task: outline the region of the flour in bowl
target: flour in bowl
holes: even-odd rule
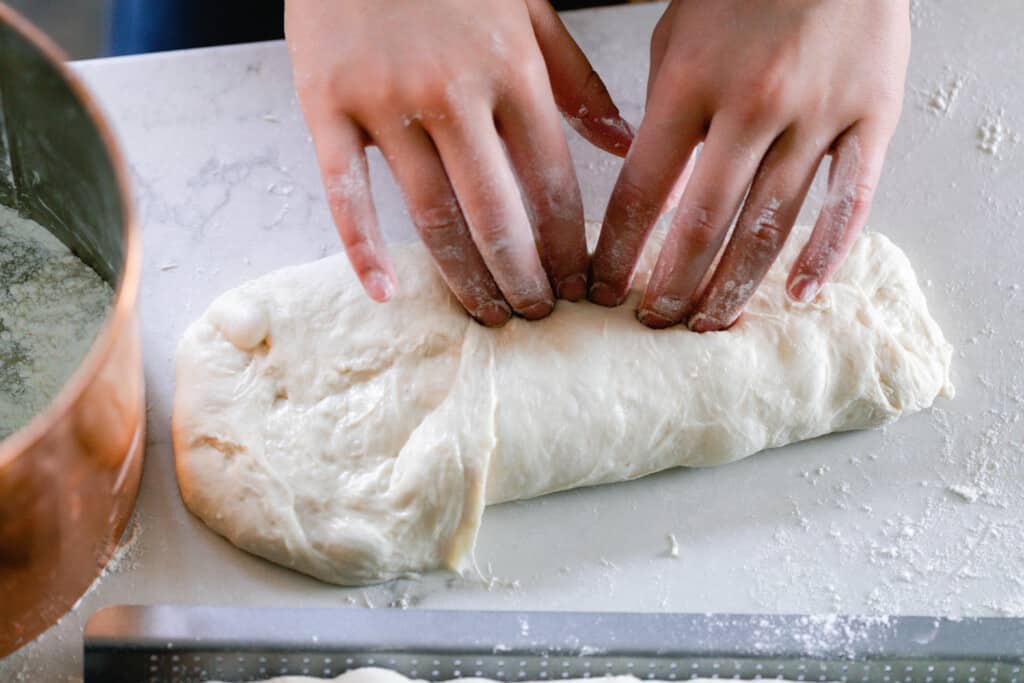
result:
[[[15,210],[0,205],[0,439],[6,438],[40,412],[57,394],[89,350],[111,307],[114,292],[104,280],[41,225],[18,214]]]

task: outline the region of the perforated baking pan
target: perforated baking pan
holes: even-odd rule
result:
[[[88,621],[85,632],[85,683],[176,683],[207,681],[251,681],[282,675],[333,677],[351,669],[369,666],[388,668],[414,678],[436,681],[472,676],[507,681],[553,680],[631,674],[639,678],[671,681],[704,678],[756,680],[782,678],[798,681],[840,681],[844,683],[1024,683],[1024,619],[989,618],[949,620],[924,617],[883,617],[730,615],[333,609],[262,609],[160,606],[115,606],[100,610]]]

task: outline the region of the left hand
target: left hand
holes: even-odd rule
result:
[[[587,250],[581,196],[558,111],[563,112],[582,135],[607,151],[624,154],[633,137],[600,79],[546,0],[287,0],[286,29],[297,89],[316,146],[329,206],[355,273],[372,299],[386,302],[398,286],[377,222],[364,147],[378,145],[406,199],[412,221],[454,296],[475,319],[488,326],[504,325],[514,311],[528,319],[542,318],[554,310],[554,296],[576,301],[586,295]]]
[[[831,155],[827,196],[813,231],[790,272],[786,290],[795,300],[810,301],[841,263],[865,223],[889,142],[899,118],[910,43],[908,0],[672,0],[652,37],[647,112],[611,196],[592,266],[591,301],[616,306],[626,298],[639,255],[662,206],[698,144],[704,143],[639,307],[638,319],[650,327],[665,327],[685,320],[694,331],[722,330],[734,323],[784,245],[823,156]],[[721,249],[737,211],[739,216],[729,243]]]

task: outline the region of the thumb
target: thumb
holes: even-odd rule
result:
[[[546,65],[556,103],[569,124],[583,137],[596,146],[610,153],[624,157],[633,140],[634,131],[631,125],[621,117],[604,84],[553,8],[548,0],[527,0],[527,5],[536,37]]]

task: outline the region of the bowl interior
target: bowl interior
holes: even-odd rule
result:
[[[112,287],[120,285],[126,260],[126,204],[114,161],[100,126],[79,86],[52,57],[50,50],[32,38],[33,30],[0,6],[0,203],[45,228]],[[59,287],[70,280],[54,279],[53,270],[32,259],[43,242],[21,241],[15,238],[7,259],[0,261],[0,297],[10,297],[16,284],[22,292],[44,286],[50,293],[39,300],[51,311],[37,318],[34,309],[20,310],[17,295],[8,299],[15,308],[5,307],[0,298],[0,335],[6,327],[41,323],[49,315],[48,325],[68,321],[47,343],[45,354],[29,361],[20,332],[8,329],[6,341],[0,336],[0,389],[6,388],[6,409],[0,403],[0,441],[18,431],[32,414],[39,414],[43,401],[52,402],[91,348],[114,307],[112,300],[104,311],[102,295],[93,291],[81,301],[67,298]],[[26,397],[21,367],[31,362],[42,379],[31,398]],[[58,302],[72,305],[75,315],[61,314]]]
[[[0,202],[45,227],[111,285],[116,287],[121,277],[125,259],[125,214],[117,175],[102,134],[76,90],[42,51],[0,15]]]

